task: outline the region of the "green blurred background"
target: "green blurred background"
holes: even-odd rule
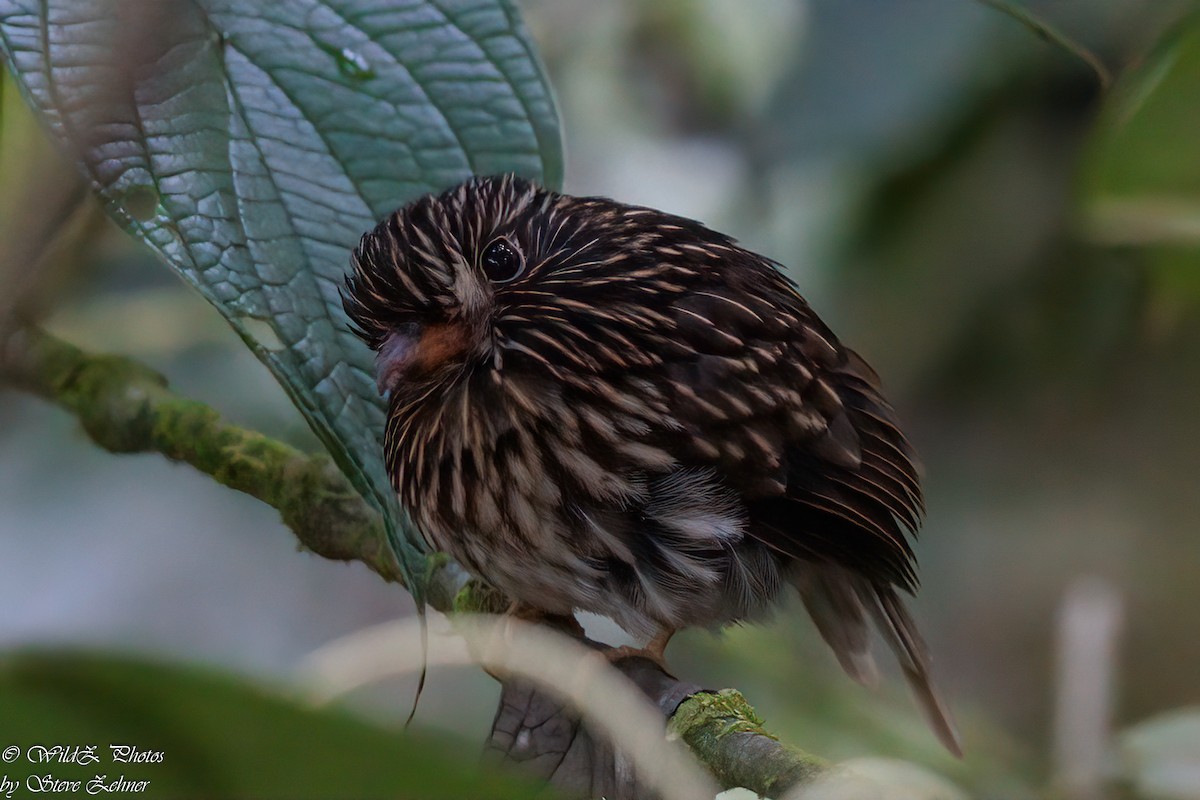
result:
[[[567,192],[608,195],[699,219],[786,265],[826,322],[878,369],[925,463],[929,515],[918,546],[923,586],[915,605],[936,659],[937,671],[964,728],[969,756],[961,765],[941,754],[897,681],[872,694],[844,679],[798,608],[789,606],[769,627],[679,636],[671,661],[689,680],[744,689],[774,732],[830,758],[879,753],[924,761],[982,796],[1021,797],[1051,782],[1058,610],[1069,585],[1096,576],[1120,599],[1123,626],[1114,663],[1116,728],[1200,702],[1200,491],[1200,313],[1200,22],[1183,0],[1040,0],[1022,5],[1096,54],[1117,78],[1107,92],[1086,63],[997,10],[969,0],[525,0],[520,5],[556,89],[567,144]],[[303,656],[330,639],[412,611],[408,598],[363,569],[301,555],[272,510],[155,456],[112,457],[86,442],[69,416],[21,394],[0,393],[0,649],[66,644],[204,665],[286,688]],[[53,310],[47,327],[82,347],[127,353],[165,372],[179,392],[210,402],[232,420],[314,450],[317,444],[280,389],[208,306],[113,226],[86,212],[68,221],[87,233],[31,299]],[[4,86],[0,167],[0,231],[66,174],[8,83]],[[480,742],[499,693],[490,679],[465,669],[434,671],[416,721]],[[354,712],[396,728],[407,712],[413,683],[399,681],[348,697]],[[1198,780],[1179,791],[1145,796],[1200,797]],[[0,281],[25,280],[18,267]]]

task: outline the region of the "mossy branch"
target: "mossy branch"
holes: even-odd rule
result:
[[[743,786],[767,797],[779,797],[789,789],[812,781],[828,769],[828,763],[781,742],[762,727],[763,722],[739,691],[726,689],[715,693],[697,693],[681,704],[669,720],[668,733],[684,740],[695,753],[703,753],[705,762],[724,788]]]
[[[0,342],[0,379],[59,405],[77,417],[91,440],[111,453],[157,452],[174,461],[188,463],[226,486],[250,495],[275,508],[304,548],[330,560],[361,561],[387,581],[400,581],[400,571],[385,543],[382,518],[366,504],[327,455],[305,453],[269,437],[228,423],[206,404],[180,396],[169,389],[165,378],[150,368],[126,357],[90,354],[37,329],[17,329]]]
[[[90,354],[43,331],[18,328],[0,339],[0,381],[40,396],[75,415],[93,442],[113,453],[159,453],[174,461],[188,463],[226,486],[251,495],[274,507],[305,549],[328,559],[361,562],[388,581],[400,582],[400,571],[386,544],[381,517],[356,492],[326,454],[306,454],[277,440],[225,422],[213,408],[170,391],[165,377],[138,362],[119,356]],[[780,742],[764,730],[753,709],[737,691],[680,693],[678,681],[660,672],[647,682],[630,675],[645,691],[676,699],[662,708],[669,718],[668,733],[683,739],[725,787],[743,786],[771,798],[822,773],[825,763]],[[498,612],[506,605],[491,588],[473,581],[463,587],[459,568],[439,553],[430,558],[430,603],[440,611]]]

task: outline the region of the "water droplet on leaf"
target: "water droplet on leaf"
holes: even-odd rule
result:
[[[375,73],[367,59],[360,53],[348,47],[344,47],[339,51],[335,55],[339,70],[346,76],[359,80],[366,80],[374,77]]]
[[[152,219],[160,212],[158,192],[152,187],[147,185],[136,185],[124,192],[120,199],[121,206],[132,218],[140,222],[146,222]]]

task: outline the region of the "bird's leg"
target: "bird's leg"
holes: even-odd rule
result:
[[[657,663],[661,665],[665,664],[665,650],[671,639],[676,632],[676,629],[664,627],[659,630],[647,643],[645,647],[645,651],[648,656]]]
[[[653,662],[662,670],[669,673],[665,660],[665,650],[676,629],[668,627],[661,627],[655,635],[642,648],[624,646],[608,649],[605,654],[611,664],[626,658],[637,657],[644,658]]]

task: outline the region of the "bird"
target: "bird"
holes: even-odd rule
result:
[[[373,350],[376,383],[388,406],[381,447],[392,487],[426,543],[528,610],[566,618],[581,610],[608,616],[659,659],[672,633],[686,627],[710,628],[764,619],[794,590],[846,673],[869,686],[878,676],[870,645],[873,625],[891,648],[935,735],[953,753],[962,754],[954,722],[932,679],[929,652],[902,597],[918,588],[912,541],[924,513],[918,461],[874,370],[830,332],[779,265],[694,220],[602,197],[577,197],[509,174],[471,178],[443,192],[422,196],[381,220],[354,248],[341,300],[353,332]]]

